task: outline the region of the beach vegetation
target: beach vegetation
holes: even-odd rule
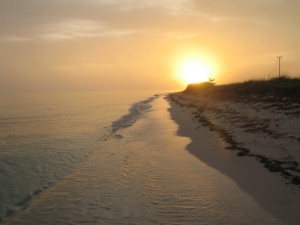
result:
[[[238,83],[234,83],[223,85],[215,85],[214,80],[209,80],[209,82],[206,82],[188,85],[184,92],[193,94],[212,95],[222,97],[233,97],[254,95],[258,96],[271,96],[283,98],[285,97],[299,99],[300,97],[300,78],[292,78],[288,76],[283,76],[275,78],[255,80],[251,80],[243,82]]]

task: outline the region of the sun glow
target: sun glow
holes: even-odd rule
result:
[[[189,84],[191,83],[195,83],[208,81],[208,80],[211,75],[211,70],[209,66],[205,64],[200,61],[196,60],[190,60],[192,61],[188,61],[182,64],[180,71],[180,74],[185,83]]]
[[[185,51],[185,49],[180,49],[175,55],[173,62],[173,66],[176,79],[184,86],[194,83],[207,82],[211,79],[215,79],[219,77],[219,61],[217,57],[210,52],[204,51],[194,52],[196,51]]]

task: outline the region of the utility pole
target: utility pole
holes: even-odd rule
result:
[[[279,60],[279,79],[281,76],[281,60],[282,56],[277,56],[277,57]]]

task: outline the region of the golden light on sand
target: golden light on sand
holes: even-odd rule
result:
[[[181,68],[180,73],[184,82],[188,84],[202,82],[208,81],[211,75],[211,68],[206,64],[198,60],[190,60],[192,61],[188,61],[182,64]]]

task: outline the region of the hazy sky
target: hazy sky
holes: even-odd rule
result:
[[[59,90],[122,89],[172,89],[181,88],[183,84],[178,80],[176,66],[181,59],[187,55],[197,54],[212,64],[215,69],[212,75],[219,84],[273,75],[277,74],[277,55],[282,55],[282,71],[292,76],[300,76],[300,0],[294,0],[0,0],[0,90]]]

